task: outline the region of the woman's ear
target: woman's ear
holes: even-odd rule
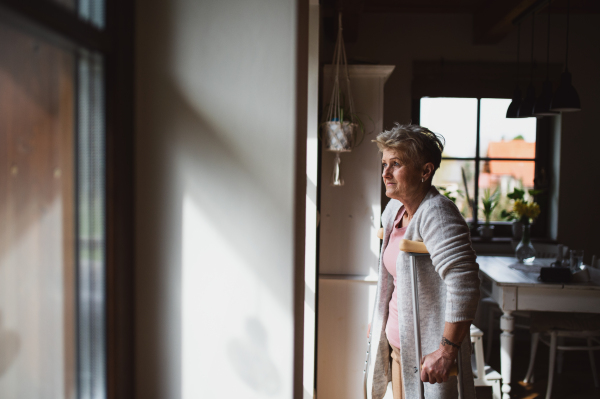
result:
[[[432,175],[434,171],[434,167],[433,163],[429,162],[423,166],[422,174],[422,178],[426,181],[431,178]]]

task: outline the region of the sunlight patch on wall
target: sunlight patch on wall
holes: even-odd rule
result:
[[[220,232],[224,230],[216,228],[188,194],[183,197],[182,238],[182,399],[192,399],[203,397],[227,397],[233,395],[246,398],[289,397],[291,393],[283,388],[290,385],[289,380],[291,376],[283,375],[281,371],[291,369],[292,356],[282,352],[281,348],[290,348],[291,330],[276,321],[291,317],[288,310],[282,307],[246,261],[235,248],[235,241],[245,238],[241,235],[224,236]]]

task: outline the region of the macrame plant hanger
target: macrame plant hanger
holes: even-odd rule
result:
[[[340,166],[341,162],[340,155],[343,152],[350,152],[354,146],[355,134],[358,130],[358,126],[355,120],[355,116],[353,98],[351,92],[347,61],[342,31],[342,13],[340,12],[338,16],[338,30],[332,65],[333,73],[333,87],[330,101],[327,106],[326,119],[323,124],[324,137],[326,142],[326,150],[335,153],[334,165],[331,182],[331,186],[343,186],[344,182],[340,174]],[[345,95],[340,84],[340,83],[341,77],[345,85]]]

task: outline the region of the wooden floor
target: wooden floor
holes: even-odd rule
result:
[[[548,375],[549,348],[543,344],[539,344],[534,374],[534,384],[524,384],[523,380],[526,374],[529,360],[530,348],[527,332],[523,331],[517,331],[518,337],[515,341],[513,364],[511,399],[545,399]],[[600,399],[600,389],[595,388],[587,352],[564,352],[563,370],[561,374],[555,374],[552,395],[552,399]],[[490,364],[495,370],[500,371],[500,342],[497,338],[493,343],[493,347]],[[491,388],[477,388],[477,399],[492,399]],[[600,351],[595,351],[596,366],[600,369]]]

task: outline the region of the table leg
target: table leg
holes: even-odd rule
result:
[[[514,319],[512,316],[512,311],[505,311],[500,321],[500,327],[502,331],[501,338],[501,367],[503,399],[510,399],[511,384],[511,374],[514,337],[513,333],[514,327]]]

